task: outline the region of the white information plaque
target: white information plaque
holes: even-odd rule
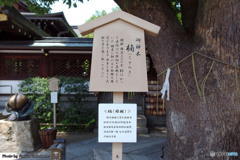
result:
[[[51,92],[51,103],[58,103],[58,92]]]
[[[99,104],[99,108],[98,117],[99,117],[98,122],[99,129],[98,134],[98,142],[114,143],[115,142],[136,142],[137,140],[137,105],[135,104],[111,104],[106,103],[102,104]]]

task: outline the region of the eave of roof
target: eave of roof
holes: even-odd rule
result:
[[[15,49],[26,48],[60,48],[64,49],[71,48],[92,48],[93,44],[93,39],[89,38],[84,38],[66,37],[46,37],[42,40],[26,41],[2,41],[0,44],[0,49],[12,48],[14,47]]]
[[[43,15],[38,15],[34,13],[28,13],[22,12],[21,14],[27,18],[27,19],[32,20],[56,20],[61,22],[66,27],[66,31],[69,31],[74,37],[78,37],[77,35],[67,21],[63,12],[51,13]]]
[[[1,12],[7,15],[9,20],[14,24],[21,28],[22,28],[27,31],[33,34],[37,37],[40,38],[49,36],[48,34],[37,27],[32,23],[28,20],[15,9],[16,8],[6,6],[2,6],[1,8],[0,6],[0,12]]]

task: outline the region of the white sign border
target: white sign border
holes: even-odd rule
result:
[[[137,104],[129,103],[100,103],[98,107],[98,142],[101,143],[136,143],[137,141]],[[133,118],[134,121],[132,122],[134,126],[133,130],[132,128],[133,133],[132,133],[126,137],[122,137],[113,139],[106,140],[99,137],[105,133],[100,133],[103,132],[103,128],[101,128],[103,124],[103,122],[101,125],[101,121],[103,117],[101,110],[102,109],[101,106],[106,106],[106,104],[110,108],[118,107],[118,109],[122,109],[122,108],[126,109],[130,108],[133,112],[132,114]],[[122,107],[119,107],[120,106]]]

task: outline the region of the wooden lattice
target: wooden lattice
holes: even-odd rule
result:
[[[16,54],[2,55],[0,53],[0,79],[3,80],[18,80],[25,79],[29,77],[33,77],[38,76],[42,77],[63,76],[83,77],[88,78],[90,74],[90,62],[91,56],[89,55],[62,55],[64,54],[58,55],[51,55],[47,56],[41,55],[24,54],[20,56]]]
[[[0,75],[1,79],[23,79],[29,77],[39,76],[40,75],[40,71],[39,69],[40,65],[40,61],[39,57],[33,56],[28,57],[22,56],[1,56],[1,63],[0,65],[1,71]]]
[[[52,62],[50,67],[51,69],[51,76],[64,76],[81,77],[89,77],[90,71],[89,72],[90,66],[90,58],[92,57],[85,55],[80,56],[74,55],[70,56],[55,56],[51,58],[51,62]]]

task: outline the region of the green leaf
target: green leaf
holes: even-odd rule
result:
[[[75,3],[73,3],[73,7],[75,7],[76,9],[77,5],[76,3]]]

